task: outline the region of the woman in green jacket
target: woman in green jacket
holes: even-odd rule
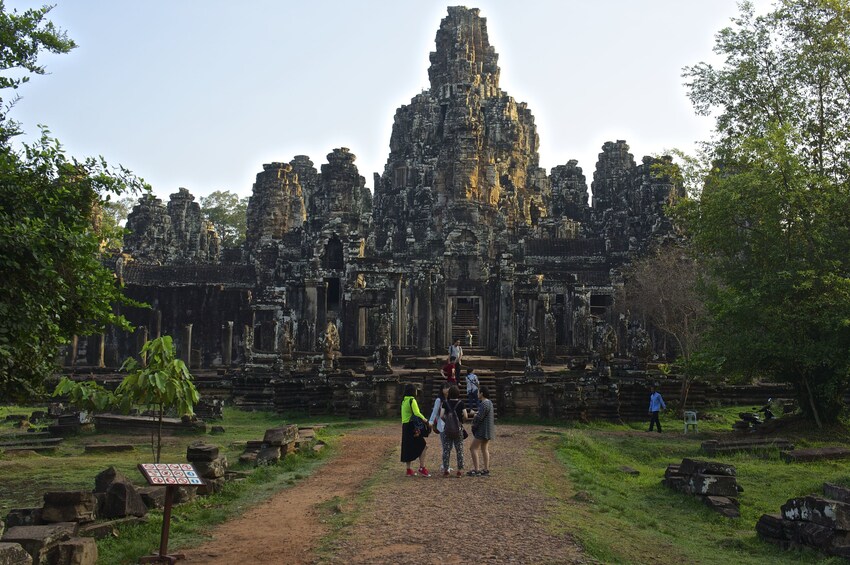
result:
[[[425,438],[420,435],[416,435],[413,418],[420,418],[425,426],[429,425],[426,418],[421,413],[415,398],[416,394],[416,387],[409,383],[405,385],[401,407],[402,430],[401,461],[406,463],[407,468],[406,472],[407,476],[414,476],[418,474],[425,477],[431,476],[424,464],[424,458],[427,448]],[[416,474],[411,468],[411,463],[418,458],[420,467]]]

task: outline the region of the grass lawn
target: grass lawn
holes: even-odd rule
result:
[[[327,442],[327,447],[319,452],[308,451],[303,454],[290,454],[280,465],[256,469],[246,480],[227,483],[222,492],[174,507],[169,548],[193,546],[203,541],[205,533],[213,526],[306,477],[332,452],[339,437],[346,430],[371,424],[332,417],[310,418],[284,418],[278,414],[225,409],[223,419],[212,424],[224,426],[226,433],[218,435],[183,435],[163,438],[162,462],[184,462],[188,444],[201,439],[219,446],[222,454],[228,458],[230,469],[247,470],[237,463],[243,449],[238,442],[261,439],[266,429],[290,423],[325,423],[326,427],[316,432],[317,438]],[[0,518],[13,508],[41,506],[44,492],[62,490],[92,490],[95,474],[113,465],[138,485],[144,485],[143,480],[136,467],[138,463],[153,461],[149,436],[88,433],[66,439],[52,455],[0,455]],[[151,553],[158,548],[161,525],[161,512],[150,512],[148,524],[122,527],[118,536],[99,541],[99,563],[114,565],[134,562],[139,556]],[[92,455],[83,453],[84,445],[97,443],[130,443],[137,447],[131,452]],[[36,407],[0,407],[0,442],[4,436],[22,432],[4,419],[7,414],[30,414]]]
[[[538,444],[541,452],[556,435],[556,457],[562,462],[575,491],[569,493],[552,493],[553,498],[560,501],[557,518],[549,524],[554,529],[571,533],[593,557],[607,563],[705,563],[709,564],[806,563],[844,563],[839,558],[827,559],[812,550],[784,552],[758,539],[753,527],[763,513],[777,513],[788,498],[821,492],[824,481],[850,486],[850,469],[846,461],[799,464],[787,464],[780,460],[778,451],[758,456],[744,453],[708,457],[700,452],[700,443],[708,439],[742,438],[731,433],[731,424],[739,413],[751,407],[740,407],[713,411],[711,421],[700,421],[700,433],[684,435],[680,419],[662,418],[665,433],[647,433],[645,423],[622,425],[600,424],[553,429],[549,438],[543,436]],[[683,456],[727,462],[737,466],[738,482],[745,490],[739,495],[741,518],[725,519],[695,499],[660,485],[667,464],[680,462]],[[846,428],[840,427],[820,432],[805,432],[800,425],[777,436],[793,440],[797,447],[850,444]],[[640,470],[640,476],[631,476],[620,470],[621,465]]]

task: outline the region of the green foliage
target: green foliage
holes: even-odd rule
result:
[[[16,151],[9,140],[20,131],[17,125],[0,110],[0,270],[4,277],[0,292],[0,399],[22,400],[39,392],[43,378],[52,372],[57,349],[72,336],[99,333],[109,323],[127,329],[127,321],[113,313],[113,304],[121,299],[121,293],[111,272],[102,266],[99,254],[100,237],[96,220],[99,205],[110,195],[141,187],[142,183],[123,168],[112,168],[102,159],[91,158],[80,161],[66,155],[61,145],[43,128],[39,140]],[[36,62],[41,52],[65,53],[74,47],[74,43],[45,19],[49,7],[19,13],[7,11],[0,1],[0,88],[16,88],[29,79],[26,73],[43,74],[45,69]],[[1,73],[10,70],[15,72],[10,78]]]
[[[248,198],[241,198],[235,193],[226,191],[215,191],[200,199],[201,210],[206,219],[214,225],[219,236],[223,247],[235,248],[241,246],[245,241],[247,225],[246,217]]]
[[[59,396],[68,397],[69,402],[78,409],[93,412],[103,411],[115,406],[117,402],[114,394],[94,381],[77,382],[72,380],[67,377],[63,377],[58,384],[53,392],[53,396]]]
[[[782,0],[772,13],[757,18],[746,2],[734,26],[719,32],[715,51],[726,59],[720,70],[704,63],[686,70],[692,99],[701,114],[717,110],[717,138],[711,147],[713,167],[706,175],[699,199],[683,203],[678,210],[698,249],[706,256],[717,282],[708,290],[713,324],[709,340],[732,368],[751,374],[761,374],[794,383],[802,409],[819,423],[836,420],[842,407],[841,397],[850,376],[850,225],[845,218],[850,207],[850,96],[847,76],[850,69],[850,4],[845,0]]]
[[[117,388],[116,395],[119,405],[128,410],[133,406],[146,406],[153,407],[158,411],[160,424],[156,437],[155,454],[157,463],[160,459],[162,447],[161,424],[165,410],[175,410],[178,416],[194,415],[193,409],[199,398],[199,394],[193,382],[191,374],[183,361],[177,358],[171,336],[165,336],[146,342],[140,354],[147,359],[144,365],[131,358],[126,361],[124,366],[130,373]]]
[[[100,208],[98,218],[98,230],[101,240],[101,248],[106,250],[115,251],[120,250],[123,245],[123,238],[126,230],[123,225],[136,200],[135,198],[129,197],[121,198],[113,200],[108,197],[100,203]]]

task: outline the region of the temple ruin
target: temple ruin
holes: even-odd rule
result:
[[[571,359],[633,358],[647,346],[633,335],[636,327],[611,309],[626,264],[643,251],[674,234],[664,206],[682,194],[682,187],[669,176],[671,159],[645,157],[637,164],[625,140],[604,143],[590,184],[575,159],[548,172],[539,166],[539,140],[531,109],[500,89],[498,56],[488,37],[486,22],[477,9],[450,7],[438,30],[429,70],[430,87],[396,110],[386,165],[370,191],[348,148],[333,149],[318,170],[307,155],[264,165],[256,177],[247,212],[247,240],[243,249],[221,249],[215,232],[204,222],[192,195],[182,187],[166,204],[150,195],[143,198],[128,217],[124,253],[114,265],[129,297],[150,305],[149,309],[125,307],[122,312],[138,328],[134,335],[116,330],[81,341],[68,357],[72,365],[85,353],[89,366],[115,366],[136,352],[144,339],[170,333],[191,366],[227,375],[228,393],[249,406],[291,408],[344,398],[350,408],[361,393],[373,399],[382,396],[378,382],[398,382],[402,368],[430,367],[454,339],[472,340],[472,352],[510,374],[528,376],[541,366],[567,366]]]

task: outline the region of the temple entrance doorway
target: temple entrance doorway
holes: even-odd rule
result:
[[[472,347],[477,348],[487,346],[481,341],[484,336],[481,331],[482,303],[480,297],[475,296],[471,297],[451,297],[450,302],[450,310],[448,334],[452,343],[459,338],[463,347],[469,347],[468,332],[472,333]]]

